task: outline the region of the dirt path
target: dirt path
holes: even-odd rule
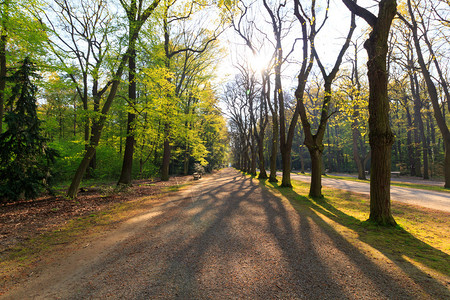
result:
[[[349,243],[331,228],[319,223],[310,213],[296,212],[287,200],[276,197],[258,185],[258,181],[243,177],[234,170],[226,169],[210,177],[206,177],[164,204],[153,209],[146,214],[131,220],[116,230],[60,259],[32,274],[27,281],[2,297],[6,299],[102,299],[106,298],[119,299],[243,299],[428,299],[441,299],[450,297],[448,289],[433,279],[425,278],[418,280],[411,279],[395,264],[382,257],[362,252]]]

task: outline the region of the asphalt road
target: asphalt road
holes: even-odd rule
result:
[[[391,186],[391,200],[397,201],[443,211],[450,212],[450,193],[401,187]],[[349,191],[359,193],[366,195],[370,195],[370,187],[369,183],[357,182],[345,180],[322,177],[322,185],[325,186]],[[310,182],[311,178],[303,175],[291,174],[292,179]]]

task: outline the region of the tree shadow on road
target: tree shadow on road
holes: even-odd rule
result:
[[[325,221],[323,217],[337,223],[354,232],[356,232],[358,240],[369,245],[379,251],[408,275],[417,284],[428,294],[434,296],[439,295],[443,298],[450,298],[450,293],[448,287],[433,278],[423,270],[417,266],[412,262],[417,262],[448,277],[450,274],[450,256],[443,252],[416,238],[409,232],[398,226],[394,228],[379,227],[351,216],[336,208],[326,196],[320,199],[314,199],[299,194],[293,189],[283,188],[275,183],[263,183],[274,188],[287,198],[300,214],[305,214],[309,216],[319,225],[334,235],[342,235],[335,228]]]

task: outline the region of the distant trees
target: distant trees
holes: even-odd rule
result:
[[[426,12],[417,4],[413,5],[412,1],[408,0],[407,3],[410,22],[404,19],[411,31],[419,66],[424,79],[437,124],[442,135],[445,150],[444,163],[445,187],[450,189],[450,132],[445,115],[442,112],[445,108],[441,111],[441,106],[438,92],[437,85],[441,87],[443,92],[445,101],[441,101],[446,103],[450,112],[450,94],[448,84],[449,81],[446,75],[444,74],[436,53],[428,34],[429,27],[424,20]],[[431,12],[436,14],[440,22],[446,23],[434,6]],[[426,45],[429,55],[428,59],[432,64],[426,60],[422,46],[422,42]],[[431,71],[433,64],[435,69],[437,79],[435,80]],[[414,94],[416,98],[419,97],[417,89]],[[416,13],[419,16],[417,21]],[[436,85],[435,81],[439,82]]]
[[[322,60],[319,44],[323,41],[318,33],[323,26],[317,14],[322,13],[324,21],[334,11],[327,8],[329,1],[313,1],[307,5],[297,1],[290,3],[282,1],[255,3],[238,1],[238,9],[229,11],[234,12],[233,26],[239,37],[252,52],[257,54],[262,50],[255,46],[255,41],[263,40],[273,47],[273,65],[266,65],[265,84],[258,83],[259,88],[273,86],[273,101],[266,101],[268,109],[266,115],[258,115],[255,110],[240,113],[243,122],[231,121],[230,129],[240,133],[231,135],[236,156],[236,165],[247,171],[246,159],[242,160],[249,142],[242,138],[253,129],[237,124],[245,122],[245,117],[257,116],[256,125],[268,121],[264,142],[263,155],[258,155],[258,159],[271,164],[271,174],[275,174],[276,167],[283,169],[282,186],[290,186],[290,168],[312,170],[311,196],[321,196],[321,170],[340,171],[357,171],[359,179],[366,179],[366,166],[370,162],[371,198],[370,220],[380,224],[395,225],[390,209],[390,181],[391,167],[395,170],[424,178],[444,176],[447,184],[448,170],[446,151],[446,136],[449,113],[447,94],[448,73],[444,65],[448,58],[443,49],[448,49],[448,4],[441,1],[428,1],[417,3],[411,0],[398,15],[402,20],[393,20],[397,13],[397,3],[392,0],[381,0],[376,7],[368,9],[350,0],[343,0],[342,4],[368,24],[369,36],[364,45],[368,53],[367,80],[362,74],[366,73],[358,63],[359,42],[351,39],[355,24],[351,26],[340,53],[336,51],[338,59],[331,64],[328,58],[326,64]],[[355,46],[354,54],[346,56],[342,53],[351,45]],[[310,150],[310,157],[304,156],[302,143]],[[293,67],[297,68],[297,79],[293,82]],[[239,87],[234,85],[233,94],[240,95]],[[248,107],[235,100],[234,107]],[[228,98],[231,91],[227,88],[223,98]],[[436,135],[437,128],[442,132],[442,138]],[[342,60],[342,71],[338,72]],[[259,19],[266,20],[265,26]],[[408,25],[401,27],[401,21]]]

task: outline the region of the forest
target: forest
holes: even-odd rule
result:
[[[449,121],[448,62],[449,4],[444,1],[368,1],[360,2],[343,0],[338,8],[336,3],[328,1],[295,2],[291,4],[284,1],[263,1],[262,5],[240,2],[232,26],[251,55],[266,51],[272,53],[267,68],[261,69],[248,63],[252,59],[239,59],[237,65],[238,75],[224,87],[224,100],[230,120],[230,135],[234,166],[251,174],[263,178],[276,182],[277,169],[282,169],[281,186],[291,187],[290,171],[311,172],[310,197],[322,197],[321,177],[327,172],[354,172],[364,181],[370,173],[370,191],[371,209],[369,219],[382,224],[395,224],[390,212],[390,174],[401,174],[425,179],[442,178],[446,189],[450,187]],[[332,17],[333,11],[339,11],[337,16]]]
[[[0,198],[5,201],[35,197],[55,184],[71,183],[66,195],[71,198],[76,197],[82,179],[117,180],[118,184],[130,185],[132,179],[155,177],[167,180],[171,174],[189,174],[196,170],[209,171],[224,166],[227,146],[226,122],[221,113],[215,80],[215,69],[223,54],[217,39],[225,27],[220,19],[215,20],[211,15],[218,14],[216,6],[206,2],[174,1],[106,1],[102,0],[58,1],[1,1],[1,34],[0,55],[1,67],[0,100],[1,162]]]
[[[363,180],[370,174],[371,194],[371,219],[380,223],[393,224],[389,199],[391,171],[424,179],[444,179],[446,188],[450,188],[450,93],[448,88],[449,2],[444,0],[316,1],[276,1],[88,0],[39,0],[23,1],[1,0],[0,72],[0,202],[36,197],[56,184],[68,183],[67,197],[76,198],[82,180],[112,180],[128,186],[133,179],[155,177],[167,180],[172,175],[211,171],[229,165],[268,181],[277,181],[277,170],[282,170],[281,186],[291,187],[290,175],[292,171],[311,173],[310,197],[321,197],[321,178],[326,172],[355,173]]]

